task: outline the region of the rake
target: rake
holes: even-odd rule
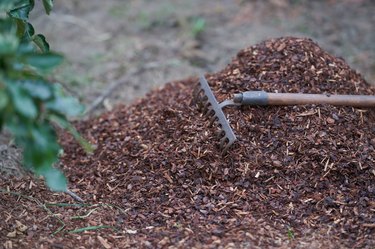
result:
[[[261,106],[271,106],[294,105],[319,104],[328,104],[338,106],[367,107],[375,107],[375,96],[371,95],[342,95],[320,94],[284,93],[270,93],[263,91],[248,91],[234,94],[233,99],[228,99],[220,103],[216,99],[205,77],[202,75],[199,79],[199,83],[193,92],[193,102],[199,106],[205,116],[209,118],[210,122],[210,126],[217,121],[219,128],[218,136],[220,140],[220,147],[224,155],[237,139],[223,111],[223,107],[232,106],[250,105]]]

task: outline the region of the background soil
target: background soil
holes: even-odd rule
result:
[[[266,1],[234,0],[217,1],[213,0],[204,1],[200,0],[160,0],[156,1],[142,0],[125,1],[115,0],[93,0],[87,1],[68,0],[56,2],[54,11],[48,18],[40,8],[32,18],[38,32],[45,33],[53,48],[66,54],[66,65],[54,77],[60,81],[85,103],[89,104],[104,92],[111,83],[118,81],[122,83],[118,90],[109,95],[105,102],[107,110],[117,103],[128,103],[144,95],[152,89],[172,80],[177,80],[207,72],[214,72],[222,69],[239,50],[268,38],[291,35],[296,36],[310,37],[326,50],[339,57],[343,57],[351,66],[359,71],[370,82],[375,82],[375,32],[374,28],[375,18],[375,2],[370,0],[317,1],[273,0]],[[130,77],[124,77],[137,69],[141,70]],[[204,28],[197,27],[201,21],[205,22]]]

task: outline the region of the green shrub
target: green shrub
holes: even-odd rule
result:
[[[14,138],[17,145],[23,149],[23,165],[36,174],[44,176],[47,184],[53,191],[66,191],[66,180],[63,174],[53,166],[58,160],[58,156],[61,149],[58,143],[55,127],[58,126],[71,132],[86,150],[91,150],[90,146],[78,133],[68,121],[68,117],[79,115],[84,110],[77,100],[64,94],[62,87],[57,83],[51,83],[46,79],[47,75],[63,61],[63,57],[59,54],[50,51],[48,43],[43,35],[35,33],[33,26],[28,21],[29,14],[34,6],[34,0],[0,0],[0,131],[4,128],[10,132]],[[48,15],[52,8],[52,0],[42,0],[44,8]]]

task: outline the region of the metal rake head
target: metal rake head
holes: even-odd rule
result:
[[[223,154],[225,154],[230,146],[237,140],[235,135],[228,122],[222,109],[225,106],[234,104],[230,99],[221,103],[218,103],[207,81],[203,75],[199,79],[199,85],[194,89],[193,96],[193,101],[198,104],[202,111],[204,115],[208,117],[210,121],[210,125],[217,121],[219,128],[218,136],[220,140],[220,146],[222,150]]]

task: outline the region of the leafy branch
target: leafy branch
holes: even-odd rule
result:
[[[34,0],[1,0],[0,5],[0,131],[5,128],[11,132],[15,139],[17,145],[23,148],[23,165],[36,174],[44,176],[47,184],[54,191],[67,191],[66,179],[60,170],[52,167],[58,160],[58,156],[61,149],[58,143],[55,125],[68,130],[87,151],[93,150],[91,146],[86,142],[69,122],[68,118],[82,114],[84,108],[75,98],[66,95],[60,84],[49,82],[45,77],[53,70],[63,62],[63,55],[50,51],[50,47],[43,34],[35,34],[34,28],[28,21],[30,12],[35,6]],[[52,0],[42,0],[46,14],[49,14],[53,6]]]

